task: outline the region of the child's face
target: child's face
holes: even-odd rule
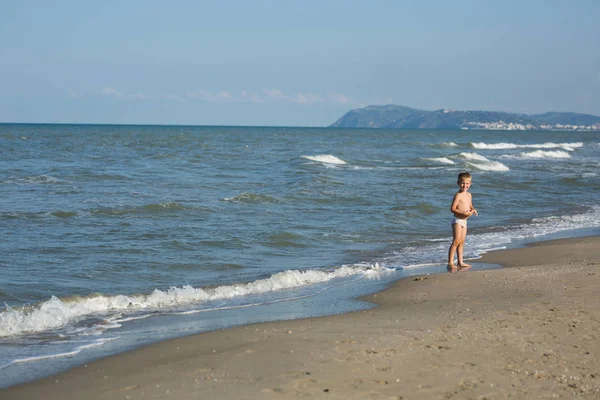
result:
[[[471,184],[471,179],[462,179],[457,182],[457,183],[461,192],[465,192],[466,191],[470,188]]]

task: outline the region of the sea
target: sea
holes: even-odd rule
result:
[[[499,267],[476,262],[483,253],[548,239],[600,234],[600,132],[352,129],[277,127],[0,124],[0,388],[47,376],[96,359],[171,338],[259,322],[321,316],[374,307],[358,297],[384,289],[393,281],[415,275],[445,273],[448,247],[451,240],[450,203],[457,190],[457,174],[468,170],[474,179],[470,190],[479,216],[470,218],[464,258],[474,261],[474,270]]]

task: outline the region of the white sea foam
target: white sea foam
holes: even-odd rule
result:
[[[71,351],[59,353],[28,357],[13,360],[11,364],[15,364],[31,362],[47,359],[59,358],[66,357],[71,357],[87,349],[101,346],[108,342],[119,338],[116,338],[105,338],[96,340],[95,342],[80,346]]]
[[[558,151],[553,151],[535,150],[537,151],[520,153],[519,155],[503,155],[502,158],[515,158],[538,159],[542,159],[546,158],[561,159],[571,158],[571,156],[568,152],[564,151],[556,150]]]
[[[505,231],[491,232],[476,235],[472,235],[469,241],[472,251],[481,254],[495,247],[507,245],[516,241],[525,240],[533,240],[540,237],[553,234],[564,231],[570,230],[592,228],[597,227],[600,220],[600,207],[593,207],[589,212],[578,214],[559,216],[552,216],[535,218],[528,223],[517,226]]]
[[[257,194],[244,192],[230,198],[224,198],[223,200],[228,202],[239,203],[276,203],[280,202],[277,199],[267,195],[261,194]]]
[[[415,269],[427,267],[435,266],[439,264],[440,263],[422,263],[420,264],[413,264],[401,267],[401,269],[406,270],[411,269]]]
[[[507,246],[499,246],[497,247],[492,247],[484,249],[481,254],[483,254],[494,251],[503,250],[507,248]]]
[[[507,248],[513,244],[525,241],[532,241],[544,236],[566,231],[580,229],[597,228],[600,221],[600,206],[594,206],[588,211],[578,214],[559,216],[551,216],[533,219],[529,222],[512,226],[508,229],[482,233],[471,233],[469,237],[469,245],[466,249],[469,253],[464,255],[470,259],[478,258],[483,254],[490,251]],[[399,266],[403,269],[423,268],[437,263],[428,264],[423,262],[422,256],[424,253],[433,255],[433,259],[444,259],[451,238],[447,237],[442,240],[428,240],[429,243],[423,246],[409,247],[383,261],[387,265]]]
[[[313,161],[329,164],[341,165],[348,164],[343,160],[339,159],[339,158],[332,155],[317,155],[313,156],[302,156],[301,158],[307,159]]]
[[[503,143],[496,143],[490,144],[482,142],[473,142],[469,144],[474,148],[479,149],[497,150],[508,149],[528,148],[547,149],[560,148],[567,151],[574,151],[575,149],[583,146],[583,142],[567,143],[555,143],[549,142],[541,144],[525,144]]]
[[[457,146],[459,145],[454,142],[444,142],[440,144],[440,147],[451,148],[452,148],[459,147]]]
[[[6,180],[0,183],[8,184],[27,185],[50,184],[65,183],[57,178],[47,175],[33,175],[35,176],[21,177],[11,177]]]
[[[435,158],[424,158],[424,160],[432,161],[441,163],[446,164],[454,164],[456,163],[452,160],[446,157],[439,157]]]
[[[485,161],[483,162],[490,161],[490,160],[484,156],[480,155],[476,153],[468,153],[464,152],[459,154],[464,159],[468,160]]]
[[[499,162],[490,160],[482,155],[475,153],[470,153],[462,152],[459,156],[467,161],[467,162],[472,168],[483,171],[487,171],[502,172],[511,170],[507,166]]]
[[[474,168],[483,171],[503,172],[511,170],[507,166],[499,162],[496,162],[492,161],[484,164],[472,163],[468,163]]]
[[[41,332],[62,327],[72,322],[91,315],[104,315],[116,312],[126,311],[133,312],[143,310],[168,310],[176,307],[215,300],[226,299],[293,288],[325,282],[338,278],[360,275],[369,275],[389,271],[389,269],[375,265],[368,266],[356,265],[341,267],[330,271],[320,270],[289,270],[278,273],[267,278],[248,283],[220,286],[215,288],[173,287],[164,291],[156,289],[150,295],[101,295],[63,299],[53,296],[48,300],[36,306],[27,306],[19,309],[6,306],[6,310],[0,314],[0,337],[19,335],[25,333]]]

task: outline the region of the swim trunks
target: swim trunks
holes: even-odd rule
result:
[[[458,224],[460,224],[462,227],[467,228],[467,219],[463,219],[455,217],[454,216],[451,220],[451,225]]]

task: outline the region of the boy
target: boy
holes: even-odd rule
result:
[[[471,175],[467,172],[459,173],[457,183],[459,187],[459,191],[454,196],[450,210],[454,215],[451,222],[453,234],[453,241],[449,249],[448,256],[448,264],[447,268],[449,272],[456,272],[457,270],[464,270],[468,269],[472,266],[463,262],[463,255],[464,245],[467,232],[467,219],[474,214],[478,215],[477,210],[473,208],[471,195],[468,191],[472,183]],[[456,251],[458,262],[458,269],[454,264],[454,255]]]

